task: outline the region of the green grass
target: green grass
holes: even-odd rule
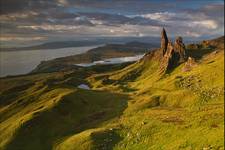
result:
[[[118,94],[113,94],[103,91],[95,91],[77,90],[65,96],[60,98],[56,104],[50,109],[43,111],[35,111],[31,119],[22,124],[13,138],[14,140],[9,143],[7,149],[45,149],[52,149],[55,142],[60,142],[60,140],[78,133],[83,130],[91,128],[96,126],[100,123],[116,116],[120,116],[122,110],[126,108],[126,102],[128,98],[126,96]]]
[[[112,89],[127,93],[133,98],[128,104],[128,108],[124,112],[124,114],[118,124],[122,124],[121,132],[122,140],[116,145],[114,149],[125,149],[129,150],[138,149],[201,149],[205,148],[220,149],[224,149],[223,141],[224,141],[223,133],[224,129],[224,107],[224,97],[223,93],[224,89],[224,52],[222,50],[216,54],[212,54],[205,56],[199,61],[197,66],[193,68],[190,72],[182,72],[183,65],[179,66],[172,72],[163,76],[160,76],[157,71],[157,63],[151,62],[148,64],[141,64],[137,63],[122,70],[111,73],[99,75],[102,77],[95,76],[89,79],[90,82],[94,82],[96,89]],[[136,78],[131,80],[124,80],[132,71],[144,66],[149,66],[142,70],[142,74]],[[101,79],[105,77],[116,80],[114,81],[123,81],[115,84],[104,84]],[[134,89],[136,90],[133,92],[126,91],[120,88],[126,84],[127,88]],[[121,87],[117,85],[121,83]]]
[[[81,68],[63,72],[45,73],[14,77],[2,78],[0,94],[1,99],[0,104],[0,149],[13,150],[48,150],[52,149],[59,150],[182,150],[207,149],[220,150],[224,149],[224,51],[220,51],[216,53],[201,53],[196,65],[190,72],[183,72],[183,63],[168,74],[160,75],[158,71],[159,62],[153,61],[141,61],[136,63],[123,65],[102,66],[98,66],[87,68]],[[93,89],[87,90],[77,89],[77,85],[83,83],[89,84]]]

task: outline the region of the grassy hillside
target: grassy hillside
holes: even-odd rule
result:
[[[197,59],[196,63],[190,71],[184,71],[185,64],[181,64],[168,74],[160,75],[158,71],[159,62],[153,59],[144,60],[131,64],[104,66],[98,66],[86,68],[76,68],[69,71],[49,73],[41,73],[30,75],[6,78],[1,78],[0,103],[0,149],[11,150],[52,149],[59,150],[169,150],[211,149],[220,150],[224,149],[224,47],[217,45],[223,41],[217,40],[205,42],[199,44],[200,46],[192,45],[188,46],[188,54]],[[76,88],[81,83],[87,84],[93,89],[87,90]]]
[[[94,83],[94,87],[97,89],[113,89],[124,93],[128,93],[132,98],[132,100],[128,102],[128,106],[120,122],[127,128],[127,131],[121,130],[121,134],[125,134],[122,141],[117,145],[115,149],[205,149],[224,149],[223,138],[224,125],[224,50],[219,47],[208,48],[204,47],[197,49],[198,55],[189,48],[188,53],[197,59],[197,65],[189,72],[183,72],[184,63],[168,74],[161,76],[157,71],[159,63],[152,61],[144,62],[142,61],[125,68],[121,71],[99,75],[90,78],[89,80]],[[198,57],[200,53],[202,56]]]

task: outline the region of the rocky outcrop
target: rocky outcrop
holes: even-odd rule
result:
[[[171,69],[175,67],[177,64],[177,56],[175,52],[174,47],[171,41],[168,42],[168,43],[166,52],[163,57],[161,61],[160,68],[160,73],[162,73],[166,72]]]
[[[141,60],[146,61],[153,60],[161,62],[165,54],[166,54],[169,40],[168,39],[167,34],[164,28],[163,27],[161,34],[161,47],[157,49],[151,51],[145,54],[143,58],[140,60],[143,61]]]
[[[193,67],[195,67],[197,64],[194,58],[190,57],[189,56],[187,62],[185,62],[184,67],[182,69],[184,72],[191,71]]]
[[[160,48],[153,51],[151,51],[144,56],[141,60],[142,61],[148,62],[149,60],[158,61],[160,65],[159,70],[160,74],[168,73],[169,72],[180,64],[185,62],[187,61],[187,57],[186,52],[185,45],[183,42],[183,41],[182,37],[177,37],[174,43],[174,44],[168,39],[167,34],[165,29],[163,27],[161,34],[161,46]]]
[[[177,37],[175,41],[174,46],[171,41],[168,40],[166,32],[164,28],[163,29],[161,35],[161,46],[160,50],[162,54],[162,57],[160,67],[160,73],[165,73],[179,65],[181,63],[185,62],[186,60],[186,53],[185,46],[183,42],[182,37]]]
[[[164,27],[161,33],[161,53],[163,56],[166,52],[168,43],[168,38],[165,30]]]
[[[186,53],[185,46],[183,42],[182,37],[177,37],[175,41],[174,48],[179,57],[179,63],[181,63],[185,61],[186,59]]]

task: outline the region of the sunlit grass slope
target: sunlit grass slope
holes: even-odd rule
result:
[[[138,62],[120,71],[102,74],[89,78],[89,82],[93,82],[94,87],[98,89],[112,89],[129,94],[132,99],[128,104],[128,107],[125,111],[123,116],[120,120],[121,128],[120,133],[123,138],[115,147],[114,149],[167,149],[224,149],[224,91],[224,52],[221,48],[214,51],[207,49],[201,49],[198,53],[202,53],[201,57],[197,56],[197,63],[190,72],[185,72],[183,70],[184,64],[181,65],[174,69],[170,74],[160,75],[157,70],[158,63],[150,60],[148,63]],[[129,78],[134,73],[140,74],[134,78]],[[196,54],[197,49],[192,53]]]
[[[184,63],[177,67],[168,74],[159,74],[158,69],[160,63],[155,60],[141,61],[128,65],[98,66],[87,68],[80,68],[66,72],[42,73],[24,76],[5,78],[1,78],[0,103],[0,149],[13,150],[110,150],[180,150],[210,149],[219,150],[224,149],[224,53],[223,48],[204,48],[191,49],[188,52],[196,58],[196,64],[191,71],[183,72]],[[92,89],[90,90],[78,89],[77,86],[82,83],[88,84]]]
[[[1,85],[0,118],[1,123],[0,126],[0,145],[1,149],[38,149],[36,150],[45,149],[52,149],[55,144],[67,136],[72,135],[87,128],[95,127],[98,124],[108,119],[119,116],[125,108],[128,98],[128,96],[107,91],[82,90],[76,87],[80,84],[88,84],[84,79],[91,74],[99,71],[99,67],[95,67],[89,69],[81,68],[77,70],[68,72],[61,72],[37,74],[16,77],[4,78],[1,79]],[[105,70],[112,70],[117,68],[123,67],[123,65],[117,65],[107,69],[100,66],[101,72]]]

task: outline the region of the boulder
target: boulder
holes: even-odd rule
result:
[[[191,69],[197,65],[197,64],[194,58],[190,57],[189,56],[186,63],[185,61],[184,67],[181,69],[185,72],[187,72],[193,70]]]

